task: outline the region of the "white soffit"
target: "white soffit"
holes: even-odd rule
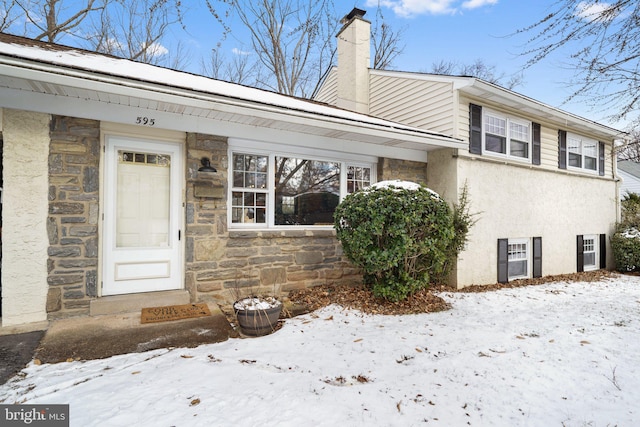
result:
[[[608,140],[624,137],[627,133],[550,106],[514,92],[477,79],[472,79],[471,83],[459,89],[464,93],[481,100],[487,100],[491,102],[509,107],[520,111],[529,114],[534,121],[536,118],[543,119],[567,130],[575,130],[589,133]]]
[[[268,128],[308,134],[323,137],[355,141],[382,146],[424,151],[445,147],[460,148],[464,146],[462,141],[408,126],[300,99],[175,71],[92,53],[60,50],[52,51],[39,47],[0,43],[0,53],[9,45],[17,53],[24,54],[28,58],[17,58],[0,54],[0,88],[34,95],[41,95],[50,100],[63,98],[70,102],[83,103],[89,108],[100,104],[157,111],[182,117],[187,116],[252,126],[257,129]],[[111,62],[130,67],[131,71],[121,70],[122,75],[107,74],[99,70],[77,69],[87,63],[94,67],[100,64],[114,66]],[[35,60],[39,52],[47,59],[53,53],[53,64]],[[66,60],[79,62],[75,68],[59,65]],[[144,80],[139,74],[146,70],[156,81]],[[11,107],[11,99],[0,99],[0,106]],[[48,112],[55,113],[53,101]],[[170,85],[168,81],[179,82],[178,86]],[[210,92],[212,87],[222,93]],[[243,96],[235,98],[234,91]]]

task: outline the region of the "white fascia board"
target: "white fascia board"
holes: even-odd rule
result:
[[[261,128],[251,125],[224,121],[203,117],[191,116],[136,107],[108,104],[98,101],[77,99],[11,89],[0,88],[0,108],[4,107],[51,114],[57,114],[102,121],[135,125],[135,118],[145,113],[156,120],[154,128],[188,132],[195,132],[228,137],[263,141],[270,143],[311,148],[325,147],[334,151],[349,153],[365,153],[372,156],[426,162],[428,154],[426,150],[372,144],[358,141],[344,140],[271,128]]]
[[[625,138],[628,133],[623,131],[610,127],[546,104],[526,96],[479,79],[473,78],[471,84],[461,88],[461,91],[476,97],[483,92],[488,92],[496,97],[491,99],[494,102],[499,102],[500,98],[519,105],[523,110],[529,114],[538,114],[547,121],[566,126],[571,126],[570,122],[577,122],[580,126],[607,137],[611,139]]]
[[[356,133],[390,139],[401,139],[406,142],[420,144],[426,147],[433,145],[439,147],[462,148],[465,144],[449,137],[429,133],[424,130],[349,112],[344,112],[345,118],[263,104],[211,94],[177,88],[172,88],[156,84],[109,76],[99,76],[93,73],[75,70],[55,68],[60,72],[52,72],[53,67],[43,67],[39,69],[31,62],[29,68],[25,68],[19,64],[10,64],[17,60],[4,58],[0,63],[0,73],[9,76],[90,90],[101,91],[122,96],[128,96],[181,105],[186,105],[204,109],[211,109],[267,119],[299,124],[306,124],[340,131]],[[341,113],[341,111],[325,106],[332,113]]]
[[[404,79],[408,79],[437,82],[442,83],[451,83],[454,90],[473,85],[474,78],[461,76],[451,76],[438,74],[434,74],[415,72],[384,70],[373,70],[372,68],[371,73],[373,74]]]

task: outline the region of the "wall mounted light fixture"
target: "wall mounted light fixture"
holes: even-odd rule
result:
[[[198,169],[198,172],[203,172],[216,173],[217,169],[212,166],[211,167],[210,159],[207,157],[203,157],[202,156],[201,161],[202,166]]]

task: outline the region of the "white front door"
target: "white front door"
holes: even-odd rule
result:
[[[103,257],[103,279],[102,296],[111,295],[179,289],[183,287],[183,266],[181,233],[182,225],[182,167],[183,161],[182,144],[140,139],[115,135],[105,135],[105,157],[104,214],[103,237],[104,246]]]

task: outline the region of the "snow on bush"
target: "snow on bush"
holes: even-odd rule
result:
[[[353,263],[363,269],[365,283],[371,286],[375,295],[394,301],[402,300],[418,290],[426,288],[433,279],[442,277],[449,264],[451,249],[456,237],[453,213],[445,201],[430,189],[415,183],[403,181],[385,181],[361,191],[348,195],[337,207],[335,213],[335,226],[345,254]]]
[[[621,203],[622,211],[622,219],[621,223],[617,224],[616,231],[611,238],[611,245],[616,265],[616,269],[621,272],[637,271],[640,267],[640,232],[638,229],[640,226],[640,195],[634,193],[625,195]]]

